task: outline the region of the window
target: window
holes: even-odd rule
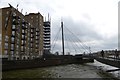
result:
[[[5,41],[8,41],[9,37],[7,36],[5,36]]]
[[[18,51],[16,51],[16,54],[18,54]]]
[[[36,39],[40,38],[36,36]]]
[[[25,49],[26,51],[26,47],[24,47]]]
[[[12,31],[12,35],[15,35],[15,31]]]
[[[14,47],[14,44],[11,44],[11,47]]]
[[[12,29],[15,29],[15,25],[14,26],[13,24]]]
[[[24,43],[23,39],[22,41],[22,45]]]
[[[8,17],[6,17],[6,21],[8,21]]]
[[[25,33],[27,33],[27,30],[25,30]]]
[[[24,35],[22,35],[22,38],[24,38]]]
[[[5,49],[4,54],[7,55],[8,53],[7,49],[6,51]]]
[[[14,11],[13,16],[16,16],[16,13]]]
[[[14,47],[11,47],[11,50],[14,50]]]
[[[5,43],[5,49],[8,49],[8,43]]]
[[[24,30],[22,30],[22,33],[24,33]]]
[[[33,19],[33,17],[30,18]]]
[[[14,52],[15,51],[11,51],[12,56]]]
[[[23,47],[22,45],[21,48],[22,52],[24,48]]]
[[[6,14],[9,14],[9,11],[7,11]]]
[[[19,48],[18,44],[16,47]]]
[[[39,32],[36,32],[36,36],[38,33]]]
[[[32,28],[31,31],[32,32],[33,32]]]
[[[26,41],[23,42],[26,44]]]

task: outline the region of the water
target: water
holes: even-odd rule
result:
[[[100,73],[102,72],[98,70],[98,69],[91,65],[85,64],[79,65],[81,64],[71,64],[67,65],[63,65],[59,66],[48,67],[40,68],[30,69],[18,70],[3,72],[3,78],[111,78],[111,76],[106,74]],[[89,63],[92,64],[94,63]]]

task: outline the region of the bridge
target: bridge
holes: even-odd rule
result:
[[[60,31],[61,29],[62,35],[61,33],[62,37],[62,51],[63,49],[62,54],[65,55],[65,44],[64,44],[66,39],[68,41],[71,43],[66,42],[70,52],[71,49],[69,48],[71,44],[72,46],[75,51],[76,54],[78,49],[79,51],[77,52],[81,51],[79,52],[82,53],[82,58],[94,59],[102,63],[115,67],[120,68],[120,56],[119,58],[120,51],[114,50],[105,51],[102,50],[95,53],[91,53],[91,50],[89,46],[81,41],[78,37],[65,26],[63,28],[63,22],[61,22],[61,27],[56,35],[56,37],[55,38],[57,39],[54,39],[53,44],[52,50],[54,50],[55,46],[55,42],[56,44],[55,40],[57,41],[57,40],[59,36]],[[64,35],[67,34],[68,35],[69,32],[71,36],[72,34],[73,39],[69,39],[72,37],[68,36]],[[109,70],[108,72],[120,70],[120,69],[115,69],[117,70]],[[60,55],[58,54],[60,53],[56,52],[57,55]],[[82,52],[83,49],[85,52]],[[70,53],[66,54],[69,55],[70,55]],[[88,54],[85,53],[86,51],[87,53]],[[72,44],[73,42],[73,46]],[[81,49],[82,47],[82,51]],[[103,54],[104,51],[104,55]],[[79,57],[81,57],[80,55]],[[77,47],[74,47],[75,46]]]
[[[96,60],[104,64],[105,64],[115,67],[120,68],[120,58],[108,57],[103,57],[93,56],[87,55],[83,55],[83,58],[91,58]]]

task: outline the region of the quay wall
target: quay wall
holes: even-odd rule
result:
[[[94,62],[94,59],[84,59],[72,57],[68,57],[64,58],[55,58],[41,59],[27,60],[2,60],[2,71],[5,71],[18,69],[22,69],[37,68],[44,67],[55,66],[59,65],[74,64],[79,64],[91,62]]]

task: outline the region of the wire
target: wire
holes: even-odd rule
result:
[[[78,46],[74,41],[72,38],[69,37],[71,36],[66,36],[67,40],[68,38],[70,42],[71,41],[70,45],[71,44],[73,44],[73,46],[72,46],[76,53],[77,53],[77,51],[75,47],[75,45],[78,49],[79,47]],[[66,30],[66,29],[65,28],[65,30]],[[81,52],[81,51],[80,50],[80,52]],[[74,44],[74,43],[75,43],[75,44]]]
[[[52,53],[55,47],[56,42],[59,36],[60,30],[61,32],[61,27],[60,27],[52,43],[53,47],[52,48],[51,47]]]
[[[76,39],[78,43],[79,41],[81,46],[84,50],[85,50],[90,51],[88,50],[89,48],[89,47],[81,41],[78,37],[65,26],[65,27],[73,36],[74,37],[78,39]]]

